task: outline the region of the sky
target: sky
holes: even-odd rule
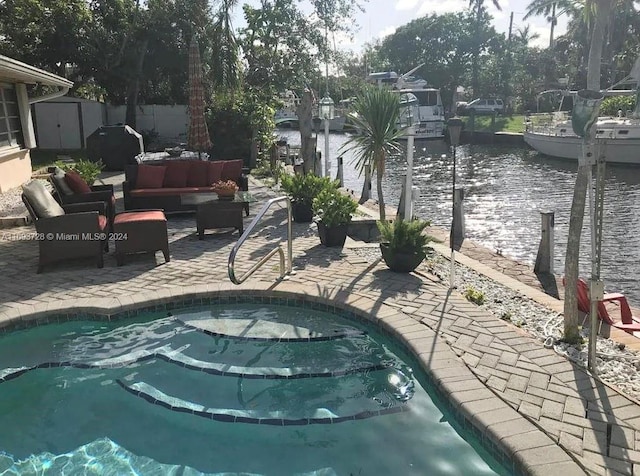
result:
[[[370,0],[363,4],[365,12],[357,13],[355,20],[359,27],[353,40],[346,38],[336,38],[336,42],[343,49],[359,52],[364,44],[393,33],[398,27],[408,23],[412,20],[431,13],[441,14],[465,10],[468,6],[468,0]],[[510,15],[513,11],[513,33],[529,24],[531,32],[539,34],[539,38],[530,42],[530,46],[536,46],[547,47],[549,42],[549,25],[543,17],[532,17],[525,20],[526,8],[530,0],[498,0],[501,11],[496,9],[491,0],[484,0],[489,12],[494,17],[493,24],[498,32],[508,33]],[[566,32],[566,18],[560,17],[554,35],[558,36]],[[234,22],[235,28],[245,26],[242,17],[242,10],[239,5],[236,11]],[[246,0],[242,3],[258,5],[258,0]]]

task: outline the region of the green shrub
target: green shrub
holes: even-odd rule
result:
[[[101,160],[94,162],[89,160],[79,159],[73,163],[69,163],[60,161],[55,162],[55,165],[65,171],[72,170],[79,174],[82,179],[89,185],[93,185],[99,175],[104,168],[104,165]]]
[[[600,111],[600,115],[605,116],[616,116],[621,109],[624,113],[629,110],[633,110],[635,106],[635,96],[612,96],[604,99],[601,104]]]
[[[357,209],[358,203],[348,195],[341,193],[338,189],[329,188],[321,191],[313,200],[313,208],[314,212],[319,218],[322,223],[327,227],[333,227],[350,223],[353,214]]]
[[[485,296],[483,292],[476,289],[472,287],[470,287],[465,290],[464,295],[467,300],[481,306],[485,301]]]
[[[422,253],[423,257],[426,256],[429,242],[435,241],[433,237],[423,233],[426,227],[430,226],[430,221],[415,219],[409,220],[396,219],[392,221],[378,221],[377,225],[380,232],[381,242],[387,244],[389,248],[397,252],[408,253]]]
[[[313,200],[322,190],[337,190],[339,184],[338,181],[333,181],[328,177],[319,177],[313,174],[301,174],[291,175],[285,173],[281,175],[281,188],[290,198],[293,203],[298,203],[312,206]]]

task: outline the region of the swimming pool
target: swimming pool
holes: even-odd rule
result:
[[[425,374],[401,348],[371,325],[308,306],[287,306],[264,303],[235,303],[153,312],[113,322],[69,321],[0,335],[0,451],[0,472],[50,469],[51,473],[110,470],[115,474],[174,474],[346,475],[509,474],[481,445],[474,435],[461,429],[435,394]]]

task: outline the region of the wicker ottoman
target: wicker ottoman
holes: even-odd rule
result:
[[[117,214],[114,219],[113,226],[113,235],[115,242],[115,250],[118,267],[122,265],[125,254],[162,251],[166,262],[170,261],[168,244],[167,221],[163,210],[133,210]]]

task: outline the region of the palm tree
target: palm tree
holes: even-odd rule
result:
[[[540,35],[531,31],[531,26],[528,24],[523,27],[518,28],[516,32],[516,39],[524,45],[528,46],[529,42],[540,37]]]
[[[380,219],[384,221],[386,217],[382,186],[386,160],[389,155],[400,153],[401,149],[398,139],[405,132],[397,127],[401,112],[399,96],[387,90],[371,87],[367,87],[356,99],[350,117],[355,127],[360,132],[346,142],[343,147],[343,151],[351,151],[355,153],[356,166],[360,173],[375,171],[376,177]]]
[[[482,14],[484,7],[484,0],[469,0],[469,8],[475,12],[475,30],[474,35],[476,40],[472,55],[472,87],[474,95],[478,95],[479,85],[479,66],[478,62],[480,53],[480,47],[481,43],[480,38],[480,25],[482,18]],[[501,10],[498,0],[492,0],[495,7],[499,10]]]
[[[579,164],[576,179],[571,209],[565,263],[565,270],[566,288],[564,306],[564,337],[569,342],[577,342],[579,338],[579,324],[577,304],[577,283],[579,271],[579,253],[587,189],[589,185],[587,178],[590,165]],[[587,89],[600,91],[600,68],[605,29],[612,11],[612,0],[586,0],[585,13],[591,15],[594,21],[589,53],[587,80]]]
[[[526,19],[532,16],[545,16],[550,25],[550,36],[549,47],[552,48],[554,43],[554,32],[558,17],[564,14],[575,15],[583,6],[584,2],[581,0],[532,0],[528,6],[526,15],[523,17]]]
[[[224,90],[228,90],[232,91],[236,90],[240,83],[241,73],[241,66],[239,52],[239,48],[231,21],[232,10],[237,6],[239,0],[222,0],[221,4],[216,16],[216,20],[214,26],[214,49],[212,57],[213,68],[216,73],[214,77],[215,86]]]

